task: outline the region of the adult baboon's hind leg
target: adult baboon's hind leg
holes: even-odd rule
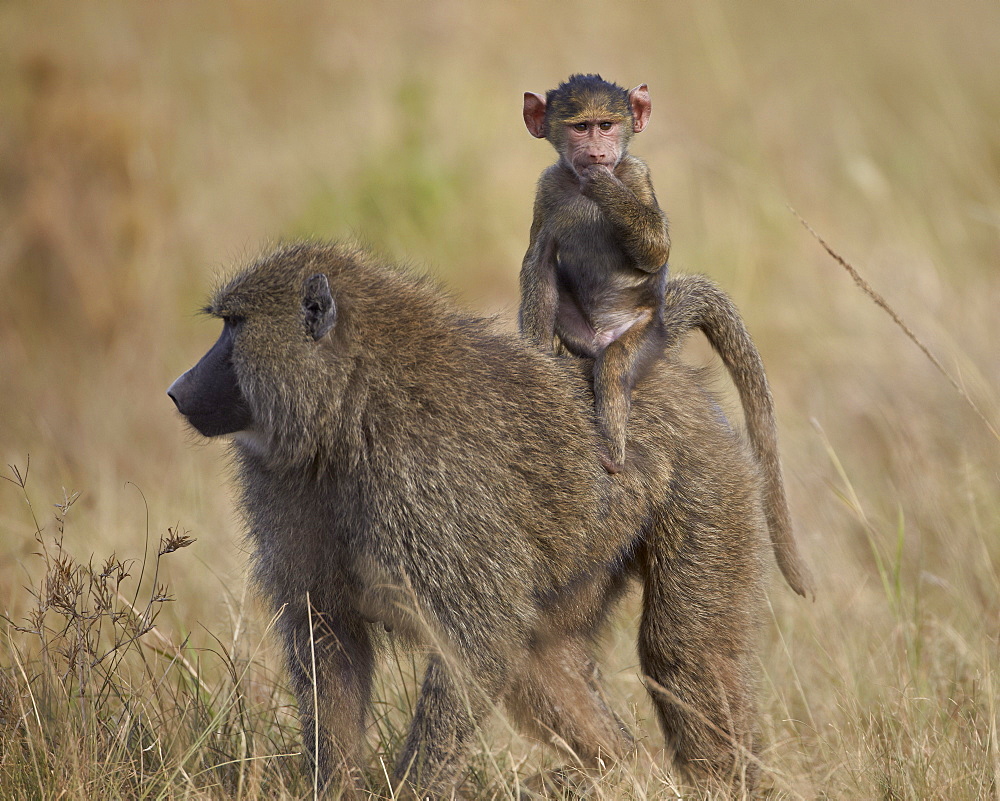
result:
[[[701,505],[698,515],[675,523],[672,530],[682,532],[679,549],[669,550],[653,537],[645,559],[644,601],[639,640],[639,660],[668,745],[682,771],[692,778],[728,785],[734,792],[753,792],[760,774],[756,757],[756,716],[754,672],[762,567],[752,526],[747,531],[718,529],[705,519],[706,507]]]
[[[486,717],[501,694],[504,681],[503,670],[476,670],[475,664],[453,668],[441,655],[432,655],[428,660],[411,726],[402,753],[397,762],[394,777],[395,791],[403,797],[435,798],[449,795],[458,779],[477,727]]]
[[[585,768],[603,768],[633,751],[634,741],[626,726],[608,707],[597,670],[584,640],[566,637],[535,645],[522,670],[513,681],[505,699],[507,709],[527,734],[569,752],[579,765]]]

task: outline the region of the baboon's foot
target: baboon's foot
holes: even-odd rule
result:
[[[582,799],[588,796],[592,788],[593,782],[586,774],[573,767],[568,766],[543,771],[527,778],[521,789],[521,799],[548,799],[553,798],[576,799]]]
[[[614,475],[621,473],[624,468],[624,460],[620,462],[615,461],[612,457],[602,451],[599,455],[599,460],[604,468],[609,474]]]

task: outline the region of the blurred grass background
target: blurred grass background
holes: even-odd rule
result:
[[[0,485],[0,604],[15,622],[24,618],[44,570],[26,497],[49,536],[63,491],[82,493],[67,516],[65,546],[78,560],[138,557],[172,526],[198,541],[164,561],[159,575],[175,598],[158,617],[158,631],[209,665],[214,652],[255,654],[262,684],[282,682],[262,614],[244,593],[242,543],[232,512],[222,447],[187,435],[163,391],[216,339],[216,326],[194,314],[220,273],[280,238],[358,236],[386,255],[437,275],[470,307],[514,319],[518,268],[527,242],[535,179],[555,154],[525,131],[519,112],[523,90],[543,92],[576,71],[595,71],[626,86],[650,84],[653,119],[632,150],[650,164],[658,196],[671,221],[673,270],[709,273],[735,296],[764,356],[776,398],[784,463],[798,536],[821,582],[815,605],[795,598],[776,576],[770,593],[773,613],[761,651],[764,759],[775,798],[1000,798],[997,698],[1000,621],[1000,444],[936,370],[795,220],[792,205],[886,297],[996,425],[1000,417],[997,305],[1000,298],[1000,8],[994,0],[679,2],[422,3],[217,0],[134,3],[0,2],[0,464],[31,467],[25,494],[8,481]],[[17,703],[28,692],[15,667],[32,659],[32,637],[6,629],[0,776],[44,797],[48,783],[27,777]],[[626,606],[609,636],[606,669],[619,708],[630,709],[652,752],[662,744],[634,667],[634,609]],[[500,729],[494,743],[524,775],[551,758]],[[623,797],[671,796],[670,778],[640,762]],[[164,780],[165,794],[241,795],[180,770]],[[83,792],[82,766],[63,769],[70,787]],[[263,741],[256,756],[296,748]]]

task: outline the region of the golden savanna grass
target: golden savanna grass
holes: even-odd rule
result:
[[[163,391],[216,338],[216,326],[194,314],[220,271],[280,238],[358,236],[387,255],[438,275],[468,306],[512,320],[535,180],[553,153],[526,133],[520,118],[521,93],[548,89],[574,71],[596,71],[625,85],[650,84],[654,116],[633,150],[647,161],[672,228],[674,270],[706,272],[733,293],[761,349],[775,393],[785,469],[798,535],[820,581],[816,603],[799,600],[775,575],[760,656],[764,783],[772,798],[978,799],[1000,797],[1000,653],[1000,355],[1000,6],[991,0],[809,3],[723,0],[662,3],[284,2],[61,3],[0,3],[0,466],[0,584],[5,620],[0,648],[0,796],[14,798],[298,798],[313,791],[299,760],[298,729],[267,616],[245,589],[243,544],[231,508],[223,448],[186,434]],[[642,735],[640,754],[597,784],[593,797],[646,799],[692,795],[672,777],[636,665],[634,600],[623,606],[605,640],[603,664],[616,707]],[[473,756],[466,791],[473,797],[515,798],[526,780],[560,762],[549,750],[519,738],[498,716]],[[412,703],[414,658],[399,651],[382,677],[371,735],[370,784],[381,791]],[[854,268],[938,361],[958,390],[800,223],[791,206]],[[696,340],[690,358],[710,358]]]

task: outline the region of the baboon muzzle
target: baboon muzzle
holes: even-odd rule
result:
[[[237,375],[231,360],[233,341],[235,336],[233,324],[225,320],[223,331],[218,340],[196,365],[178,377],[168,389],[167,393],[179,411],[198,432],[206,437],[221,436],[246,429],[252,422],[253,418],[239,385]]]

